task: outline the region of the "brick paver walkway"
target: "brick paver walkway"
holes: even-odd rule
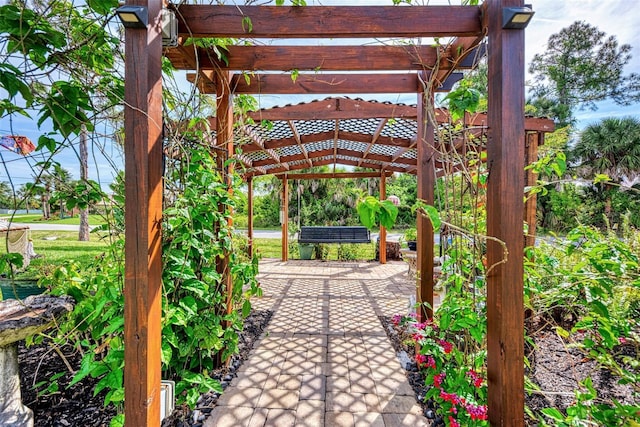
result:
[[[248,359],[238,371],[238,375],[220,398],[210,417],[204,422],[204,427],[243,426],[310,426],[361,426],[414,427],[431,425],[423,416],[401,366],[377,316],[407,312],[409,296],[415,294],[415,284],[408,279],[406,262],[392,262],[383,266],[377,263],[296,261],[283,262],[268,260],[260,263],[260,281],[265,296],[254,301],[254,307],[274,310],[271,321]]]

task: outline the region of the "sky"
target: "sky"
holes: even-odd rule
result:
[[[638,28],[640,21],[640,9],[631,0],[529,0],[536,14],[526,30],[526,42],[525,59],[527,68],[533,55],[544,51],[549,37],[578,20],[586,22],[597,27],[608,35],[614,35],[620,44],[630,44],[632,48],[632,58],[625,70],[625,74],[632,72],[640,73],[640,32]],[[16,188],[27,182],[33,182],[33,166],[44,158],[36,156],[23,157],[0,148],[0,181],[8,181],[9,175]],[[123,161],[121,152],[108,141],[101,141],[90,149],[90,178],[100,182],[104,189],[111,182],[116,172],[112,166],[100,152],[103,149],[118,167],[122,168]],[[627,107],[620,107],[611,102],[600,102],[597,111],[585,110],[576,112],[579,129],[606,117],[619,116],[634,116],[640,119],[640,103]],[[34,121],[15,115],[11,120],[5,117],[0,119],[0,135],[7,135],[12,128],[14,133],[27,136],[36,142],[41,134],[51,130],[45,125],[40,130]],[[307,0],[307,4],[338,5],[392,5],[392,0]],[[79,165],[77,154],[72,150],[67,150],[56,158],[63,167],[71,172],[74,179],[79,178]],[[302,102],[323,97],[318,95],[308,99],[286,97],[262,96],[259,100],[261,108],[292,103]],[[382,99],[378,94],[369,99],[384,100],[414,104],[415,96],[396,97],[388,99]],[[431,0],[428,4],[460,4],[458,0]]]

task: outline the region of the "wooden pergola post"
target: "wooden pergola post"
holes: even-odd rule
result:
[[[430,93],[418,92],[417,115],[417,197],[430,205],[434,205],[435,167],[434,126],[427,113],[427,108],[433,108],[433,99]],[[434,232],[432,222],[418,212],[417,217],[417,269],[419,273],[417,288],[417,301],[420,305],[418,312],[421,320],[433,318],[434,290]]]
[[[524,352],[523,255],[524,240],[523,231],[524,205],[523,199],[524,181],[524,48],[525,34],[523,30],[502,28],[503,7],[523,7],[523,0],[487,0],[488,38],[488,134],[487,151],[488,155],[487,226],[488,236],[500,240],[504,246],[493,240],[487,240],[487,333],[488,363],[488,415],[491,426],[524,426]]]
[[[248,228],[247,232],[248,242],[248,254],[249,258],[252,258],[254,253],[253,246],[253,178],[248,176],[247,181],[248,192],[247,197],[247,204]]]
[[[288,191],[288,179],[286,173],[282,179],[282,196],[281,207],[282,229],[282,261],[288,261],[289,254],[288,245],[288,198],[289,200]]]
[[[525,205],[525,220],[528,230],[525,239],[525,247],[531,247],[535,246],[536,239],[537,217],[537,194],[535,193],[528,196]],[[527,134],[526,141],[526,153],[525,164],[528,165],[536,161],[538,157],[538,148],[544,137],[543,132],[532,132]],[[537,174],[531,169],[526,170],[525,185],[529,187],[536,185]]]
[[[386,236],[387,232],[386,227],[380,224],[379,241],[379,260],[380,264],[386,264]],[[386,200],[386,174],[383,169],[380,176],[380,190],[379,188],[380,196],[380,200]]]
[[[227,158],[231,158],[234,154],[233,129],[234,120],[233,111],[233,102],[230,83],[231,73],[227,71],[220,71],[217,76],[219,80],[216,102],[217,132],[216,137],[218,146],[224,150],[226,147]],[[219,260],[218,272],[222,274],[226,296],[226,313],[230,314],[233,310],[232,295],[233,297],[233,281],[230,269],[230,253],[226,252]],[[232,193],[232,186],[233,164],[227,161],[224,171],[223,169],[225,183],[229,192]],[[231,216],[229,218],[229,226],[234,225]]]
[[[160,422],[161,342],[162,248],[161,244],[163,147],[162,134],[162,88],[161,71],[162,45],[159,26],[151,24],[145,29],[125,29],[125,193],[126,201],[125,226],[124,337],[125,356],[124,377],[125,399],[125,426],[130,427],[157,427]],[[128,4],[147,7],[150,23],[157,22],[162,4],[160,0],[137,0]]]

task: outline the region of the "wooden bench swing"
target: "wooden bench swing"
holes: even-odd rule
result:
[[[366,227],[360,226],[302,226],[300,230],[298,241],[300,243],[341,243],[371,243],[370,232]]]

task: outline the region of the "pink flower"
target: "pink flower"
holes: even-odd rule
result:
[[[446,354],[450,354],[453,349],[453,344],[444,340],[439,340],[439,343],[442,347],[445,353]]]
[[[391,320],[393,324],[393,325],[398,326],[400,324],[402,317],[401,315],[397,314],[393,316]]]
[[[488,420],[487,411],[487,405],[480,405],[466,404],[465,408],[467,412],[470,416],[472,420]]]
[[[450,427],[460,427],[460,425],[459,423],[454,417],[450,416],[447,418],[449,419]]]
[[[441,390],[440,393],[440,398],[447,402],[452,403],[450,404],[456,405],[461,403],[461,399],[460,398],[457,394],[453,393],[447,393],[443,391],[445,390]]]
[[[422,354],[419,354],[415,356],[415,360],[418,365],[419,366],[427,362],[427,358],[428,357]]]
[[[422,334],[418,333],[414,333],[412,336],[412,339],[417,343],[423,339],[424,338]]]
[[[433,368],[431,369],[436,369],[436,363],[433,357],[428,355],[426,363],[426,367]]]
[[[433,380],[435,388],[440,388],[443,381],[446,375],[445,371],[440,373],[436,375],[435,375]],[[441,393],[442,395],[442,390]]]
[[[475,387],[479,387],[481,386],[483,382],[483,378],[476,372],[472,370],[469,370],[467,373],[471,378]]]
[[[625,337],[620,337],[618,338],[619,344],[625,344],[627,341]]]

